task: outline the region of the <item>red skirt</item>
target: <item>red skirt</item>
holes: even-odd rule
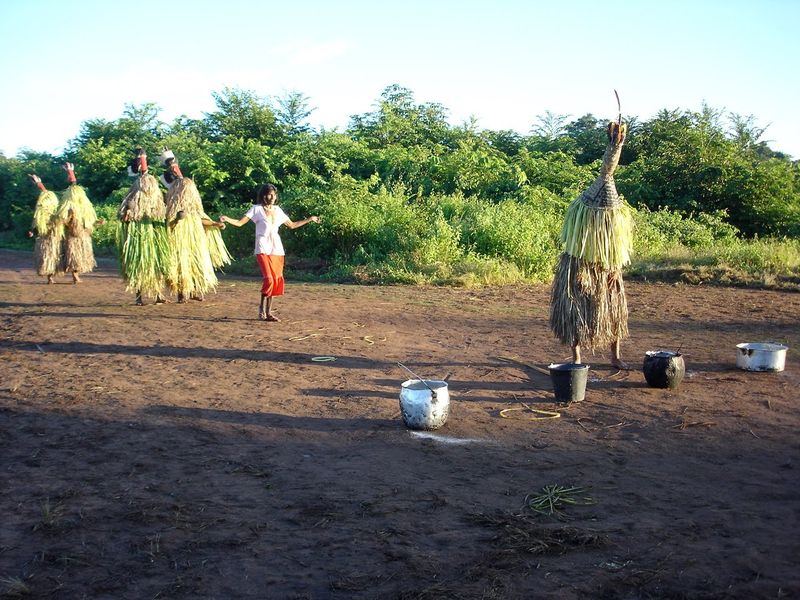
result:
[[[262,296],[280,296],[284,294],[284,286],[285,286],[283,273],[284,261],[284,256],[280,255],[276,255],[256,254],[256,259],[262,273],[263,281],[261,292]]]

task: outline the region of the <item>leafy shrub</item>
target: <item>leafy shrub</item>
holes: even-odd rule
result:
[[[652,254],[679,246],[683,246],[694,249],[708,248],[715,244],[722,245],[736,242],[738,231],[724,220],[724,212],[702,213],[692,217],[664,208],[654,211],[641,207],[634,211],[635,227],[634,248],[637,253]]]
[[[223,239],[229,252],[235,257],[243,258],[253,254],[255,237],[255,227],[253,223],[249,223],[240,227],[236,227],[228,224],[222,232]],[[252,204],[238,204],[231,206],[220,208],[220,214],[224,214],[233,219],[240,219],[253,205]],[[216,214],[213,218],[217,218]]]
[[[471,199],[464,203],[464,210],[460,216],[461,238],[462,244],[468,252],[487,257],[496,257],[515,265],[525,279],[544,281],[548,280],[560,249],[556,243],[558,233],[561,223],[554,213],[533,210],[529,206],[510,200],[492,204]]]
[[[718,264],[724,264],[751,274],[785,274],[800,275],[800,240],[785,238],[781,240],[775,239],[763,240],[759,239],[749,240],[738,240],[733,243],[715,246],[708,250],[716,257]]]
[[[95,253],[99,255],[116,255],[116,238],[119,221],[117,217],[118,204],[104,204],[99,206],[95,205],[95,209],[98,219],[106,221],[101,225],[97,225],[94,230],[92,237]]]

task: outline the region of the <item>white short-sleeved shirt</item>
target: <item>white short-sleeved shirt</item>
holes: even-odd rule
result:
[[[280,226],[290,220],[289,218],[279,206],[275,205],[268,215],[263,206],[259,205],[253,205],[245,216],[254,222],[256,228],[255,247],[254,254],[262,254],[283,256],[285,253],[278,231]]]

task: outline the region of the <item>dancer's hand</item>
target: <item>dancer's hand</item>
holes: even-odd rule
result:
[[[66,171],[69,185],[73,185],[78,184],[74,172],[74,165],[69,162],[65,162],[61,167]]]
[[[35,236],[34,235],[33,231],[29,231],[31,230],[27,231],[27,237],[31,238]]]
[[[315,215],[316,216],[313,216],[309,217],[309,221],[312,222],[316,223],[320,223],[321,221],[320,217]]]
[[[36,174],[29,174],[29,176],[41,192],[47,191],[41,180]]]

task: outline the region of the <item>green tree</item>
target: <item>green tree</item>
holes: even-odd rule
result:
[[[113,121],[98,119],[88,120],[83,123],[78,136],[69,142],[64,158],[75,164],[75,172],[80,184],[87,188],[89,196],[94,203],[105,202],[119,187],[128,185],[126,173],[127,165],[134,155],[134,148],[143,147],[152,161],[159,153],[159,141],[165,130],[165,126],[159,119],[160,110],[156,104],[148,103],[140,106],[127,105],[120,119]],[[66,187],[65,179],[62,187]]]
[[[524,143],[524,137],[512,130],[502,130],[498,131],[484,130],[481,135],[491,146],[509,157],[513,157],[517,155],[523,147]]]
[[[446,193],[462,192],[466,196],[479,196],[486,199],[497,200],[516,193],[527,180],[525,172],[504,154],[476,136],[461,140],[457,149],[442,156],[436,170],[436,179],[440,182],[437,190]]]
[[[653,211],[665,207],[687,214],[724,212],[732,225],[747,235],[783,234],[792,230],[800,204],[797,171],[786,158],[763,158],[756,137],[741,129],[734,139],[727,136],[720,111],[704,106],[700,112],[662,110],[654,119],[644,123],[632,143],[637,159],[620,170],[617,182],[620,189],[632,203],[645,205]]]
[[[309,108],[309,98],[297,91],[292,91],[285,94],[277,99],[278,106],[276,109],[276,116],[278,123],[284,127],[290,136],[295,136],[299,134],[307,134],[312,132],[311,128],[307,123],[308,118],[316,108]]]
[[[29,174],[38,174],[48,190],[57,191],[66,187],[66,179],[57,159],[48,153],[35,152],[26,149],[21,151],[16,158],[7,158],[0,155],[0,231],[15,230],[17,237],[22,238],[30,228],[33,211],[39,191],[29,178]]]
[[[352,116],[347,130],[355,139],[364,141],[371,147],[385,147],[392,144],[399,144],[407,147],[415,145],[453,147],[458,136],[447,122],[447,111],[441,104],[435,103],[416,104],[413,93],[407,89],[395,84],[384,89],[378,102],[378,108],[374,112]]]
[[[226,87],[222,92],[211,93],[216,105],[216,111],[205,114],[206,134],[211,141],[219,141],[226,137],[255,140],[263,144],[272,145],[282,140],[284,135],[273,108],[267,99],[260,97],[251,91],[235,89]]]
[[[591,114],[586,114],[566,125],[564,129],[565,135],[575,141],[575,159],[578,164],[587,165],[602,157],[608,142],[607,131],[607,123],[599,121]]]
[[[542,138],[549,141],[553,141],[563,136],[567,135],[567,120],[570,116],[566,114],[560,115],[548,110],[545,113],[536,117],[536,121],[532,126],[530,132],[534,136]]]
[[[524,172],[529,185],[543,188],[555,194],[571,200],[583,191],[595,178],[599,169],[599,159],[589,165],[579,165],[571,154],[556,151],[550,152],[532,152],[523,148],[515,160],[518,167]]]
[[[360,180],[370,179],[377,171],[377,167],[380,151],[372,149],[364,142],[348,134],[335,131],[322,130],[316,138],[306,158],[310,161],[310,171],[322,179],[327,180],[335,174],[346,174]]]

